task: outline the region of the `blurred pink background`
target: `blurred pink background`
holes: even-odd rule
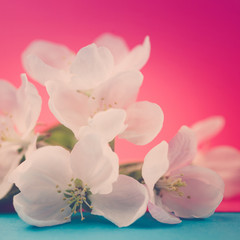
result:
[[[21,62],[21,53],[32,40],[39,39],[44,39],[64,44],[76,51],[94,41],[96,37],[105,32],[110,32],[124,37],[130,47],[142,42],[145,36],[149,34],[152,47],[150,59],[142,71],[145,78],[139,96],[139,100],[147,100],[158,103],[162,108],[165,114],[164,128],[156,139],[151,143],[143,147],[135,146],[122,140],[117,142],[116,148],[122,162],[133,160],[142,160],[149,149],[164,139],[169,140],[183,124],[190,125],[197,121],[209,116],[217,114],[223,115],[226,119],[226,126],[223,132],[213,140],[213,145],[224,144],[229,144],[239,148],[240,123],[239,125],[240,109],[240,4],[239,0],[218,1],[204,0],[196,1],[124,0],[119,1],[109,0],[94,0],[42,1],[26,0],[16,1],[0,0],[0,78],[11,81],[14,85],[19,86],[20,82],[20,73],[24,72]],[[44,102],[40,122],[45,123],[50,126],[57,122],[49,111],[47,104],[48,97],[44,88],[36,84]]]

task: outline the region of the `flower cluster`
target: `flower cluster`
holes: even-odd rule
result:
[[[180,218],[204,218],[212,215],[224,196],[224,182],[218,174],[198,162],[222,154],[221,163],[230,155],[239,165],[239,151],[224,147],[216,151],[212,150],[203,153],[199,146],[205,140],[215,135],[222,127],[221,117],[215,118],[198,123],[191,127],[183,126],[169,143],[163,141],[148,152],[144,160],[139,180],[119,173],[119,159],[113,148],[114,140],[117,136],[138,145],[144,145],[152,141],[162,129],[164,116],[160,106],[148,101],[136,101],[138,92],[143,80],[141,69],[146,63],[150,54],[150,44],[149,37],[145,38],[143,43],[130,50],[122,38],[109,34],[103,34],[94,42],[75,53],[65,46],[45,41],[33,41],[22,54],[24,68],[30,77],[46,87],[49,97],[49,108],[61,124],[72,131],[76,143],[70,151],[63,147],[39,144],[42,138],[34,130],[41,108],[41,99],[35,87],[27,79],[26,75],[22,74],[22,86],[17,89],[5,81],[0,81],[0,129],[1,133],[0,144],[0,200],[8,194],[14,183],[20,191],[13,199],[14,207],[20,217],[28,224],[43,227],[69,222],[74,214],[80,214],[82,221],[86,212],[103,216],[120,227],[130,225],[145,213],[148,209],[153,218],[161,222],[173,224],[181,222]]]

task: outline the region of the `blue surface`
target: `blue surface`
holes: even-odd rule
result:
[[[28,225],[19,219],[17,215],[12,213],[13,214],[0,214],[0,240],[16,240],[21,239],[26,240],[30,239],[37,240],[60,240],[64,239],[89,240],[95,239],[100,240],[110,240],[128,239],[135,240],[147,239],[152,240],[156,239],[163,240],[199,240],[197,239],[206,240],[240,240],[240,213],[215,213],[211,218],[200,220],[184,220],[180,225],[170,225],[162,224],[156,221],[147,213],[145,215],[132,225],[126,228],[118,228],[110,222],[101,217],[85,214],[86,218],[82,223],[79,216],[74,217],[71,223],[52,227],[37,228]]]

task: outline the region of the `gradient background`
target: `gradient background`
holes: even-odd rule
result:
[[[183,124],[190,125],[199,120],[215,114],[223,115],[226,119],[226,127],[222,133],[214,139],[213,144],[229,144],[239,148],[240,122],[239,124],[240,110],[239,105],[240,99],[240,0],[216,1],[207,0],[191,1],[177,1],[123,0],[119,1],[109,0],[91,0],[45,1],[23,0],[19,1],[0,0],[0,78],[9,80],[18,87],[20,83],[20,73],[24,72],[21,62],[21,53],[32,40],[39,39],[44,39],[64,44],[77,51],[84,46],[90,44],[101,33],[110,32],[121,36],[125,38],[130,47],[142,42],[146,35],[150,36],[152,48],[150,59],[142,71],[145,79],[139,94],[139,100],[147,100],[158,103],[162,108],[165,114],[164,128],[156,139],[151,143],[143,147],[135,146],[122,140],[117,142],[116,148],[122,162],[132,160],[141,160],[149,150],[163,139],[169,140]],[[47,107],[47,95],[44,88],[36,84],[44,101],[43,110],[40,121],[50,126],[56,122]]]

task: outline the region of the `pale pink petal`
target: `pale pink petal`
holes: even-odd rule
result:
[[[110,110],[100,112],[96,114],[93,118],[90,119],[88,125],[95,131],[102,135],[106,141],[107,142],[111,142],[117,135],[121,133],[125,130],[127,126],[124,124],[126,117],[126,113],[124,110],[120,109],[108,109]]]
[[[96,99],[97,102],[98,100],[100,110],[105,110],[112,107],[117,108],[126,108],[136,100],[138,92],[143,80],[143,76],[139,71],[133,70],[134,71],[129,71],[120,73],[116,75],[103,84],[92,93],[92,98]]]
[[[91,195],[90,197],[93,207],[92,214],[99,215],[103,216],[118,226],[123,227],[127,226],[131,224],[143,215],[146,211],[147,206],[148,198],[147,192],[145,187],[134,179],[124,175],[120,175],[117,180],[113,185],[113,190],[108,194],[101,194]]]
[[[62,83],[52,82],[47,82],[46,86],[50,97],[49,100],[49,107],[51,111],[58,120],[60,122],[64,125],[72,130],[77,135],[80,127],[88,124],[88,119],[91,114],[91,108],[89,104],[89,99],[86,95],[68,88],[68,86]]]
[[[172,171],[179,168],[191,163],[194,159],[196,155],[197,151],[197,143],[196,138],[193,131],[189,128],[185,126],[182,126],[176,135],[173,137],[169,143],[169,153],[168,155],[170,163],[170,167],[169,170]]]
[[[126,123],[128,126],[126,130],[123,133],[119,135],[120,138],[124,138],[133,143],[139,145],[144,145],[152,141],[158,134],[162,128],[164,117],[163,113],[161,109],[157,104],[145,101],[137,102],[128,107],[127,112],[127,118]]]
[[[25,67],[26,71],[30,77],[39,83],[43,85],[48,81],[58,81],[56,82],[64,81],[68,82],[70,78],[70,74],[67,72],[63,70],[55,68],[49,65],[48,65],[38,57],[34,55],[30,55],[26,57],[27,64]]]
[[[12,173],[10,177],[10,180],[15,183],[18,188],[20,189],[21,193],[28,202],[39,204],[49,204],[53,202],[57,203],[63,201],[63,193],[57,193],[60,189],[63,191],[67,189],[69,184],[72,177],[72,171],[70,167],[70,163],[69,159],[70,153],[63,148],[55,146],[48,146],[40,148],[31,154],[28,159],[18,166]]]
[[[40,114],[42,101],[40,96],[37,91],[37,90],[33,84],[29,82],[26,76],[26,74],[22,74],[21,77],[22,81],[22,85],[21,86],[17,91],[17,107],[13,113],[13,119],[17,128],[18,131],[23,135],[28,135],[30,131],[32,131],[34,128],[37,122],[38,118]]]
[[[102,46],[108,48],[111,52],[114,58],[115,65],[121,62],[121,60],[125,58],[129,52],[128,46],[127,45],[124,39],[118,36],[114,35],[110,33],[105,33],[101,35],[93,42],[95,42],[97,46]]]
[[[98,47],[94,44],[92,44],[79,50],[71,66],[70,70],[72,74],[71,83],[76,89],[83,90],[87,90],[96,87],[100,84],[105,81],[109,78],[113,68],[113,57],[108,49],[103,47]]]
[[[87,184],[93,194],[98,193],[108,193],[112,191],[112,186],[113,182],[117,180],[118,174],[118,156],[111,149],[106,141],[98,134],[94,132],[89,127],[89,131],[84,131],[79,137],[79,141],[75,145],[71,153],[71,164],[75,177],[81,179],[85,185]]]
[[[11,114],[11,112],[15,109],[17,105],[16,92],[17,91],[15,87],[13,85],[8,82],[4,80],[0,80],[0,114]]]
[[[32,153],[26,161],[21,164],[11,175],[10,180],[14,182],[21,192],[21,193],[14,197],[14,206],[20,217],[29,224],[39,226],[49,226],[66,222],[69,222],[64,218],[70,214],[71,210],[66,201],[63,200],[64,192],[68,187],[69,182],[70,183],[73,176],[70,166],[69,157],[69,152],[61,147],[48,146],[39,149]],[[61,211],[62,207],[66,210]]]
[[[191,128],[194,132],[196,135],[198,142],[199,145],[212,138],[221,132],[225,124],[225,120],[224,117],[220,116],[213,116],[211,117],[210,117],[198,122],[191,126]]]
[[[20,193],[15,196],[14,195],[13,204],[15,209],[20,218],[27,223],[31,225],[37,226],[39,227],[52,226],[69,222],[72,219],[68,218],[64,218],[67,217],[71,214],[71,210],[70,207],[68,207],[64,201],[60,201],[56,202],[51,200],[49,195],[49,202],[41,203],[30,201],[21,193]],[[65,208],[64,209],[63,213],[59,210],[63,208]],[[42,194],[45,195],[44,191]]]
[[[74,57],[75,56],[74,52],[67,47],[61,44],[55,43],[49,41],[41,40],[36,40],[32,42],[31,42],[25,50],[22,55],[23,66],[27,65],[27,56],[32,55],[34,55],[38,57],[48,65],[59,69],[68,69],[70,65],[71,61]]]
[[[28,159],[33,152],[37,150],[37,141],[40,134],[38,132],[37,134],[33,134],[32,137],[31,141],[27,147],[27,149],[25,149],[24,154],[26,159]]]
[[[46,41],[41,40],[37,40],[32,42],[25,50],[22,55],[22,59],[23,65],[27,73],[35,80],[44,85],[46,81],[53,80],[64,80],[65,74],[65,70],[69,69],[75,55],[71,50],[66,47],[66,46]]]
[[[168,153],[168,144],[164,141],[162,141],[162,142],[150,150],[146,156],[144,160],[143,166],[142,169],[142,175],[145,182],[149,190],[151,199],[153,197],[151,193],[152,193],[154,186],[161,176],[162,177],[167,171],[169,166]]]
[[[161,190],[162,201],[163,205],[167,207],[171,213],[172,211],[176,216],[184,218],[202,218],[209,217],[219,205],[223,198],[224,186],[223,180],[213,171],[209,169],[195,166],[187,166],[172,173],[172,174],[176,176],[181,176],[182,180],[186,183],[186,186],[178,188],[184,194],[181,196],[176,192],[172,191]]]
[[[4,198],[7,193],[9,192],[12,187],[12,182],[8,180],[9,176],[14,169],[18,166],[23,156],[23,154],[19,154],[16,146],[10,146],[8,147],[1,147],[0,150],[0,199]]]
[[[223,179],[225,184],[225,188],[224,197],[231,197],[240,194],[240,154],[239,150],[236,149],[230,146],[219,146],[210,150],[205,153],[200,154],[198,158],[193,162],[197,165],[209,168],[217,172]]]
[[[132,49],[126,57],[116,66],[116,70],[114,71],[119,72],[125,70],[129,70],[134,69],[139,70],[145,65],[149,58],[150,54],[150,41],[148,36],[146,36],[143,43],[144,44],[138,45]]]
[[[150,200],[148,204],[148,209],[152,217],[158,221],[163,223],[172,224],[176,224],[181,223],[181,220],[173,215],[173,214],[167,212],[162,206],[162,205],[160,206],[153,204]]]

